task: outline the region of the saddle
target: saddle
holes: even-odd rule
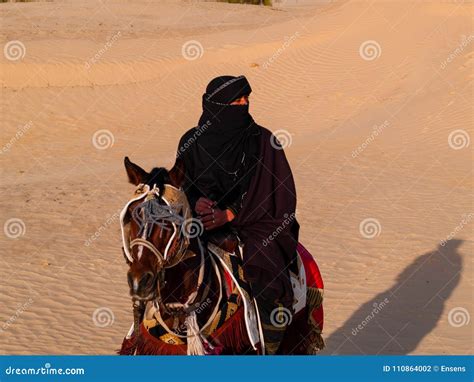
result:
[[[240,342],[245,332],[253,348],[257,349],[259,343],[264,344],[262,325],[250,292],[250,287],[244,278],[240,248],[237,244],[234,252],[227,252],[215,244],[212,240],[207,242],[207,251],[215,260],[227,298],[226,304],[222,305],[219,312],[212,320],[209,326],[202,332],[206,337],[216,339],[231,338],[235,346]],[[298,274],[291,274],[292,285],[295,298],[294,305],[295,314],[304,313],[308,324],[312,327],[311,336],[311,348],[307,348],[308,354],[314,354],[325,347],[321,334],[323,329],[323,282],[317,264],[311,255],[302,245],[298,243]],[[144,340],[138,343],[138,354],[187,354],[188,348],[186,344],[186,340],[166,331],[156,318],[152,302],[147,304],[147,312],[140,327],[141,334]],[[134,354],[133,324],[124,340],[119,354]]]
[[[239,239],[236,233],[224,226],[222,229],[218,229],[210,232],[207,236],[207,241],[215,245],[225,251],[231,253],[235,253],[239,244]]]
[[[221,270],[223,283],[229,301],[221,316],[231,317],[235,313],[238,306],[243,305],[243,315],[247,335],[255,350],[258,343],[264,344],[262,324],[255,302],[252,297],[251,286],[246,280],[243,270],[243,260],[241,243],[237,234],[225,226],[220,229],[208,232],[204,240],[209,253],[214,256]],[[323,302],[324,285],[320,271],[316,262],[313,257],[302,244],[298,242],[297,249],[296,264],[288,268],[290,276],[293,295],[293,315],[305,314],[308,326],[312,328],[309,348],[305,350],[310,354],[316,354],[325,347],[322,335],[324,319]],[[221,319],[216,321],[211,327],[210,334],[226,321]]]
[[[290,276],[294,297],[293,308],[295,316],[306,308],[308,323],[313,329],[315,335],[312,353],[316,353],[325,347],[322,335],[324,314],[322,305],[324,286],[321,274],[316,262],[313,257],[302,244],[298,242],[297,249],[297,263],[294,271],[290,269]],[[226,283],[226,289],[231,293],[238,293],[243,300],[247,330],[250,339],[253,345],[263,340],[260,320],[251,296],[250,286],[245,279],[242,267],[243,261],[238,237],[231,232],[225,231],[209,236],[207,246],[210,253],[216,255],[224,269],[224,279]]]

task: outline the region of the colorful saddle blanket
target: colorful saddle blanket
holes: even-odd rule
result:
[[[324,343],[322,335],[324,321],[323,300],[324,285],[319,268],[313,257],[300,242],[297,246],[298,260],[298,274],[290,273],[292,283],[294,298],[293,310],[296,314],[306,308],[308,316],[308,323],[312,328],[312,342],[314,348],[309,350],[310,353],[315,353],[324,348]],[[240,294],[244,302],[247,332],[254,348],[258,342],[261,342],[259,327],[261,324],[258,320],[258,314],[255,315],[254,306],[250,298],[250,287],[246,281],[243,274],[241,257],[236,254],[231,254],[210,243],[208,249],[219,258],[222,262],[226,271],[225,274],[226,285],[229,295],[233,294]]]
[[[202,333],[209,339],[217,339],[225,335],[227,341],[231,335],[233,343],[238,342],[240,337],[246,333],[253,348],[257,349],[258,344],[262,343],[260,326],[257,313],[251,297],[250,287],[245,280],[242,267],[242,259],[238,253],[229,253],[214,245],[209,242],[208,249],[220,266],[224,292],[227,298],[210,324]],[[325,347],[322,337],[324,315],[322,302],[324,286],[320,271],[312,255],[299,243],[297,247],[298,257],[298,274],[290,274],[295,298],[294,306],[295,314],[307,307],[308,323],[313,328],[311,341],[313,348],[308,352],[315,353]],[[143,336],[147,338],[149,342],[154,343],[155,348],[146,349],[146,342],[142,342],[141,354],[186,354],[186,338],[179,337],[164,330],[153,316],[147,315],[140,329]],[[122,346],[121,354],[129,354]],[[130,338],[131,330],[125,341]],[[232,325],[236,329],[231,329]]]
[[[313,349],[309,350],[310,353],[315,353],[323,349],[325,345],[322,336],[324,321],[323,301],[324,289],[324,283],[318,266],[312,255],[311,255],[301,243],[298,242],[297,251],[304,267],[306,282],[306,306],[308,310],[308,324],[312,326],[313,330],[312,335],[313,333],[312,343]]]

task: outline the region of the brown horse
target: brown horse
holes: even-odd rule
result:
[[[138,187],[134,197],[123,210],[121,215],[124,244],[124,255],[129,266],[128,281],[134,308],[134,323],[129,334],[124,340],[119,354],[155,354],[159,355],[194,354],[261,354],[259,345],[249,339],[244,317],[245,307],[241,298],[236,298],[226,290],[225,282],[216,260],[202,247],[199,237],[203,229],[202,225],[197,219],[193,219],[186,197],[181,189],[184,179],[184,170],[182,162],[178,160],[172,169],[156,168],[148,173],[126,157],[124,162],[130,183]],[[293,316],[278,354],[306,354],[312,340],[311,329],[306,308]],[[222,316],[228,319],[215,324]]]

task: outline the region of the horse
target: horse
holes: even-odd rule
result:
[[[203,244],[200,237],[203,232],[202,222],[194,218],[182,187],[185,176],[184,163],[178,159],[170,171],[161,167],[148,172],[125,157],[124,164],[129,182],[137,187],[133,198],[126,204],[120,216],[123,242],[123,253],[128,266],[127,278],[133,305],[133,323],[118,352],[122,355],[187,355],[222,354],[264,354],[262,329],[258,325],[258,309],[254,309],[250,291],[232,277],[232,271],[223,272],[225,261],[212,254],[208,247]],[[322,348],[320,333],[311,324],[309,308],[305,307],[291,318],[277,354],[308,354],[310,348]],[[231,245],[225,241],[214,247],[214,253],[229,254]],[[248,327],[253,315],[257,323],[252,331]],[[236,273],[242,272],[238,265]],[[229,255],[227,265],[231,262]]]

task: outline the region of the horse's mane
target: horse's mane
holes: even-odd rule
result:
[[[166,168],[160,167],[156,167],[151,170],[146,179],[145,182],[148,185],[152,188],[155,185],[159,188],[160,192],[160,196],[161,196],[164,190],[164,186],[166,183],[170,183],[170,179],[168,170]]]

